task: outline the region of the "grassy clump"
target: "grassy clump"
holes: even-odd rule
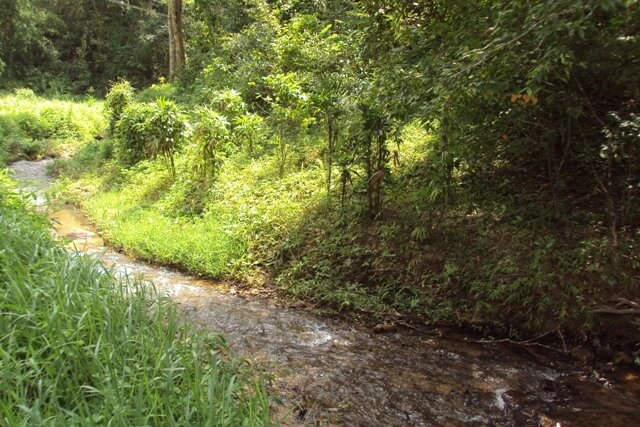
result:
[[[140,102],[149,102],[156,101],[159,99],[167,99],[176,100],[176,93],[178,88],[172,83],[165,83],[162,81],[157,84],[153,84],[150,86],[142,90],[137,94],[136,99]]]
[[[28,210],[12,189],[5,174],[0,176],[0,336],[0,424],[13,425],[231,425],[265,425],[269,423],[269,402],[259,381],[243,364],[224,357],[223,341],[218,335],[198,335],[182,321],[174,305],[166,299],[158,297],[150,284],[137,280],[119,281],[96,260],[87,256],[67,253],[52,237],[46,220]]]
[[[0,164],[5,164],[21,158],[34,159],[46,156],[53,156],[67,154],[72,154],[84,144],[103,134],[106,124],[102,111],[102,103],[91,99],[80,102],[62,99],[49,99],[36,96],[30,89],[19,89],[11,94],[0,95]]]
[[[111,139],[106,139],[99,141],[92,141],[81,147],[72,158],[56,158],[53,163],[48,165],[50,175],[59,176],[64,176],[76,179],[88,171],[95,172],[102,169],[103,165],[115,156],[115,147]]]
[[[124,171],[112,162],[105,168],[85,176],[76,184],[60,180],[55,189],[73,192],[76,200],[103,231],[110,243],[144,259],[159,261],[213,277],[234,277],[252,281],[257,265],[265,266],[272,261],[291,227],[301,218],[309,203],[321,196],[322,171],[318,169],[305,170],[292,173],[281,179],[275,177],[276,159],[258,161],[241,155],[227,161],[223,167],[216,187],[208,190],[202,188],[196,177],[191,177],[190,164],[187,153],[177,159],[175,181],[162,162],[144,161],[132,169]]]

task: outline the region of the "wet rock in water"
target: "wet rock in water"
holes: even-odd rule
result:
[[[376,333],[390,333],[395,332],[397,331],[397,327],[395,324],[389,323],[384,323],[374,326],[373,331]]]
[[[498,409],[502,411],[506,410],[506,406],[505,393],[509,390],[504,388],[500,388],[495,390],[495,404]]]
[[[553,380],[549,379],[543,379],[541,382],[541,389],[545,392],[551,393],[555,393],[556,392],[558,387],[556,383]]]

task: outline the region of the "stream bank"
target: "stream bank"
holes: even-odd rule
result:
[[[275,302],[233,294],[225,284],[201,279],[167,268],[140,262],[108,248],[83,214],[74,208],[67,207],[51,214],[57,235],[68,240],[70,246],[84,253],[100,257],[104,263],[124,275],[141,275],[154,282],[159,292],[167,294],[182,307],[187,317],[203,328],[220,332],[226,337],[232,352],[247,358],[252,364],[273,374],[272,390],[282,401],[281,414],[291,413],[284,424],[299,425],[492,425],[593,426],[607,424],[611,426],[634,425],[640,417],[640,378],[635,371],[612,366],[601,372],[577,368],[542,350],[528,351],[508,343],[480,344],[465,336],[434,335],[412,330],[379,335],[362,326],[279,305]],[[16,178],[38,194],[37,203],[45,203],[41,192],[53,181],[45,175],[47,161],[31,162],[22,161],[12,165]]]

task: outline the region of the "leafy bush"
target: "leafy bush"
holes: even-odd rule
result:
[[[115,130],[116,125],[127,106],[134,101],[134,90],[130,83],[126,80],[122,79],[112,85],[105,98],[105,110],[109,118],[109,129],[112,134]]]
[[[78,124],[73,122],[70,109],[59,108],[46,106],[40,109],[36,113],[23,111],[13,115],[13,119],[18,125],[27,137],[33,139],[53,139],[76,138],[80,137],[80,130]]]
[[[136,100],[140,102],[148,102],[155,101],[161,98],[164,99],[174,99],[176,95],[176,86],[170,83],[161,83],[159,84],[154,84],[149,87],[144,89],[137,93]]]
[[[161,98],[151,104],[153,113],[147,123],[148,135],[149,139],[148,144],[148,150],[152,158],[159,156],[165,160],[173,176],[175,175],[174,153],[181,144],[186,127],[186,119],[178,107],[175,102]]]
[[[0,114],[0,139],[4,139],[13,136],[18,136],[23,137],[25,136],[21,128],[13,116],[5,113]]]
[[[41,140],[23,140],[18,143],[18,146],[21,152],[26,158],[30,160],[34,160],[44,155],[46,148],[46,144]]]
[[[44,140],[50,133],[51,129],[46,122],[33,114],[23,113],[8,115],[4,114],[0,115],[0,161],[4,162],[8,162],[20,157],[25,157],[29,159],[35,159],[41,156],[45,153],[46,144]]]
[[[79,178],[84,172],[95,172],[104,167],[105,163],[114,158],[114,143],[110,138],[102,141],[92,141],[81,148],[71,159],[61,158],[56,159],[53,163],[48,166],[48,172],[55,176],[64,175],[73,178]]]
[[[245,103],[241,95],[238,91],[231,89],[224,89],[226,90],[216,91],[211,95],[211,102],[215,108],[223,113],[231,120],[245,113],[247,108]]]
[[[19,151],[20,149],[19,145],[26,137],[20,127],[13,118],[5,114],[0,114],[0,165],[7,163],[19,156]]]
[[[4,141],[0,139],[0,166],[2,166],[8,163],[10,158],[10,150],[8,144]]]
[[[16,97],[19,98],[23,99],[32,100],[36,98],[36,96],[33,90],[28,88],[19,88],[14,91]]]
[[[162,99],[149,103],[132,103],[125,107],[116,126],[118,160],[125,166],[132,166],[144,159],[152,159],[159,156],[165,160],[172,174],[175,172],[174,153],[181,141],[186,128],[186,120],[174,102]]]
[[[15,90],[13,95],[0,96],[0,153],[0,157],[4,157],[4,162],[12,161],[22,157],[32,158],[44,155],[52,156],[66,154],[71,154],[84,143],[100,137],[104,133],[105,123],[102,111],[102,103],[91,99],[81,102],[75,102],[57,99],[48,99],[36,96],[32,90],[24,88]]]
[[[235,137],[240,145],[244,145],[246,144],[249,154],[253,154],[256,143],[265,135],[265,129],[264,120],[260,115],[253,113],[246,113],[237,117],[233,120],[234,132]]]
[[[44,139],[50,137],[53,130],[46,121],[41,119],[38,115],[28,112],[20,112],[12,116],[12,118],[26,136],[33,139]]]
[[[206,107],[201,107],[195,112],[198,120],[194,127],[193,138],[198,147],[197,168],[200,173],[205,183],[207,183],[214,179],[216,173],[219,168],[229,144],[231,140],[230,125],[226,117]]]
[[[147,124],[148,120],[153,114],[154,107],[150,104],[140,103],[133,103],[126,106],[123,110],[116,124],[115,130],[116,144],[116,158],[125,166],[132,166],[143,160],[147,157],[146,145],[149,131]]]

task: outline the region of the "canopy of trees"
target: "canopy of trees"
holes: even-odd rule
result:
[[[154,0],[0,0],[0,76],[5,86],[12,81],[20,81],[40,90],[83,93],[90,90],[103,91],[111,80],[124,76],[139,85],[147,85],[164,72],[168,56],[168,45],[166,4]]]

